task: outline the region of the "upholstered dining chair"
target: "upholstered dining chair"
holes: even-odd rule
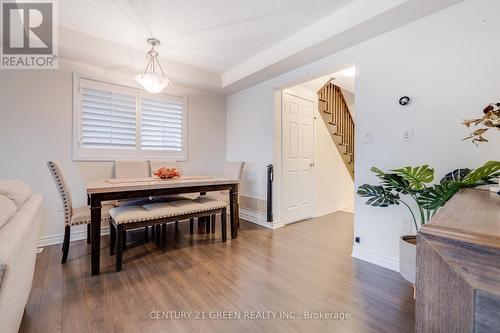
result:
[[[224,164],[224,168],[221,177],[225,178],[242,180],[245,163],[240,161],[226,161]],[[225,190],[226,191],[213,192],[208,195],[213,199],[224,201],[229,203],[229,191]],[[211,228],[212,233],[215,232],[215,215],[210,216]],[[207,229],[208,232],[208,226]]]
[[[221,177],[231,179],[236,179],[240,180],[242,179],[245,163],[240,161],[229,161],[225,162],[223,172]],[[216,197],[220,200],[224,201],[229,202],[229,191],[226,190],[224,191],[210,193],[210,197]]]
[[[150,170],[148,161],[144,160],[116,160],[114,163],[114,171],[115,179],[134,178],[147,178],[150,176],[149,171]],[[124,199],[126,200],[117,200],[106,202],[104,204],[112,204],[116,206],[119,206],[123,204],[140,202],[143,199],[134,199],[130,200]]]
[[[182,170],[176,160],[149,160],[150,165],[151,177],[154,177],[154,172],[162,167],[169,168],[175,168],[182,173]],[[186,193],[181,196],[177,195],[169,195],[158,197],[160,200],[163,199],[167,201],[181,198],[182,199],[190,199],[195,200],[199,195],[199,193]],[[190,219],[190,230],[191,234],[193,233],[194,223],[194,219]],[[179,221],[175,221],[175,227],[178,231]]]
[[[115,178],[119,179],[120,178],[146,178],[150,176],[149,166],[148,161],[144,160],[118,160],[114,162],[115,168]]]
[[[69,251],[71,227],[78,225],[87,225],[87,243],[90,243],[91,232],[90,231],[90,224],[91,218],[90,209],[88,206],[82,207],[73,207],[72,198],[71,193],[63,175],[62,169],[60,165],[56,160],[47,162],[50,171],[54,179],[64,207],[64,220],[65,230],[62,250],[63,254],[61,262],[62,264],[66,263],[67,258]],[[110,218],[109,211],[114,205],[102,205],[101,214],[101,223],[109,223]]]
[[[150,166],[148,160],[116,160],[114,163],[114,171],[115,179],[126,178],[146,178],[150,177]],[[136,199],[134,200],[118,200],[112,203],[116,206],[118,206],[129,203],[137,203],[141,202],[141,199]],[[149,237],[148,227],[144,227],[146,241]],[[126,249],[126,231],[121,235],[124,240],[125,247]]]

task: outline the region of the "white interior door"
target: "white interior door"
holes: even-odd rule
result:
[[[283,158],[285,223],[291,223],[313,217],[313,146],[314,102],[285,93],[283,100],[284,109],[283,122]]]

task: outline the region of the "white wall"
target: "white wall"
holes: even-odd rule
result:
[[[355,64],[357,69],[356,88],[356,131],[357,137],[366,132],[372,132],[373,138],[372,144],[366,145],[357,140],[355,161],[356,185],[376,182],[376,178],[368,170],[374,165],[384,169],[428,163],[435,167],[438,178],[446,172],[459,167],[477,167],[487,160],[500,159],[498,147],[499,134],[495,132],[488,134],[492,142],[477,148],[470,143],[461,141],[468,131],[461,125],[462,119],[479,116],[485,104],[500,101],[500,69],[498,35],[500,23],[496,16],[500,9],[500,2],[493,0],[467,0],[455,6],[353,47],[302,67],[230,96],[228,106],[228,128],[245,122],[238,117],[244,112],[246,118],[252,117],[243,146],[240,141],[231,144],[235,135],[228,132],[228,153],[241,149],[256,150],[256,143],[265,156],[274,155],[274,161],[278,160],[279,154],[269,140],[274,135],[278,136],[278,129],[268,125],[276,116],[272,99],[273,89],[296,84]],[[353,254],[358,257],[394,269],[398,268],[398,237],[401,232],[401,220],[409,216],[403,208],[374,208],[365,206],[362,198],[355,198],[355,234],[361,237],[361,244],[355,244]],[[402,132],[404,128],[414,128],[414,142],[401,142]],[[410,106],[403,108],[398,105],[398,98],[403,95],[409,95],[414,100]],[[252,189],[248,195],[259,195],[259,188],[247,183],[246,188]],[[262,162],[250,155],[254,162],[252,166],[256,170],[264,167]]]
[[[31,70],[27,71],[15,70],[0,70],[0,150],[1,154],[0,173],[2,179],[20,179],[29,184],[34,192],[42,194],[45,198],[43,223],[41,230],[41,238],[48,242],[60,240],[63,232],[63,216],[60,207],[60,201],[55,184],[46,165],[47,161],[55,159],[61,162],[72,192],[75,205],[86,205],[85,183],[90,180],[109,178],[113,173],[113,162],[73,162],[71,153],[72,139],[72,69],[126,84],[134,84],[130,76],[73,63],[63,64],[61,70]],[[226,129],[225,98],[222,96],[177,86],[168,89],[167,93],[187,96],[188,104],[188,161],[181,164],[184,173],[213,175],[221,173],[225,159],[225,133]]]
[[[245,172],[241,183],[240,194],[250,197],[258,199],[266,200],[267,165],[273,162],[274,122],[270,119],[269,106],[273,104],[273,89],[268,86],[258,85],[250,88],[227,97],[227,109],[232,111],[227,116],[227,139],[227,159],[237,161],[245,161]]]
[[[344,209],[354,207],[354,183],[343,161],[341,156],[333,142],[330,134],[317,109],[315,113],[316,118],[315,123],[314,150],[315,176],[315,189],[314,204],[316,216],[318,216]]]

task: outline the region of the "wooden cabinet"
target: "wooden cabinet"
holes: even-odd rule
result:
[[[459,192],[437,213],[435,217],[417,233],[417,269],[416,332],[500,332],[500,196],[492,192],[471,189]]]

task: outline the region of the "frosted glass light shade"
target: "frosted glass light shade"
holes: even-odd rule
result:
[[[166,77],[161,74],[146,73],[142,73],[135,76],[136,81],[142,85],[147,92],[154,93],[158,93],[162,91],[167,87],[171,85],[171,81]]]

